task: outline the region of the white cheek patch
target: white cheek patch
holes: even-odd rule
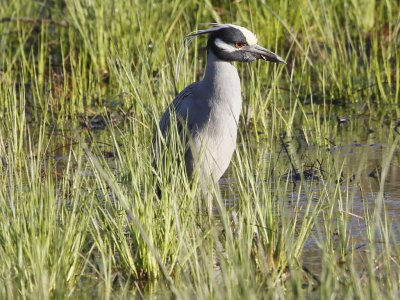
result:
[[[229,24],[229,26],[230,26],[239,30],[240,30],[245,37],[248,45],[253,45],[257,44],[257,38],[252,32],[245,28],[237,25]]]
[[[215,41],[215,45],[220,49],[227,52],[233,52],[237,50],[235,47],[223,41],[222,39],[216,38]]]

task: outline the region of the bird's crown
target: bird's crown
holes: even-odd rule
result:
[[[216,34],[221,35],[221,37],[225,36],[229,36],[235,40],[240,41],[240,40],[244,42],[249,45],[254,45],[257,43],[257,39],[255,35],[249,30],[241,26],[236,25],[232,24],[228,24],[210,23],[212,27],[207,29],[198,30],[188,34],[188,37],[195,37],[201,35],[212,34]]]

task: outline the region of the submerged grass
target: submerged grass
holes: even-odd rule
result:
[[[22,1],[0,3],[0,190],[0,298],[122,298],[151,296],[185,298],[257,299],[262,298],[397,298],[399,294],[398,218],[389,210],[387,182],[394,184],[399,165],[400,7],[396,1],[282,1],[270,4],[258,1],[218,2],[162,1]],[[177,65],[184,35],[213,21],[242,24],[257,33],[261,44],[275,51],[289,62],[287,67],[260,62],[249,65],[238,65],[242,81],[245,106],[239,136],[239,145],[226,180],[211,190],[215,215],[210,219],[198,182],[190,185],[175,158],[182,144],[168,152],[164,172],[152,169],[150,150],[153,129],[161,113],[179,90],[201,76],[205,64],[204,39],[198,39],[183,53],[179,69]],[[364,181],[372,167],[363,153],[368,144],[377,144],[381,155],[374,166],[377,187]],[[154,194],[156,178],[163,185],[163,196],[160,202]],[[317,266],[312,269],[306,265],[310,255],[316,255]],[[355,154],[338,156],[348,144]]]

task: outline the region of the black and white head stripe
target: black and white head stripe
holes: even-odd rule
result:
[[[283,59],[271,51],[262,47],[257,44],[257,38],[252,32],[245,28],[237,25],[229,24],[220,24],[212,23],[210,28],[193,32],[188,35],[186,40],[190,42],[196,37],[200,35],[208,35],[207,49],[219,59],[224,61],[233,62],[231,61],[249,62],[261,59],[278,63],[286,63]]]
[[[217,33],[218,31],[218,36],[221,36],[224,40],[235,41],[239,41],[246,44],[251,45],[255,45],[257,42],[257,38],[252,32],[245,28],[237,25],[229,24],[225,24],[211,23],[212,27],[208,29],[200,30],[190,33],[187,37],[193,37],[201,35]]]
[[[221,39],[220,38],[216,38],[214,42],[215,46],[216,46],[220,49],[228,52],[232,52],[238,50],[234,46],[225,42]]]

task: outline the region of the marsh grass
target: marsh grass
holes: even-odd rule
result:
[[[22,1],[1,2],[0,50],[0,298],[104,298],[155,297],[242,299],[277,298],[397,298],[399,293],[398,219],[387,207],[389,197],[385,183],[395,177],[399,167],[398,134],[400,73],[400,7],[396,1],[368,2],[356,1],[282,1],[272,4],[255,1],[240,2],[140,1]],[[239,23],[258,33],[260,42],[289,61],[287,68],[262,62],[239,66],[245,107],[239,133],[239,144],[224,186],[211,188],[214,214],[210,216],[197,180],[190,184],[176,158],[183,149],[178,143],[167,152],[163,171],[152,167],[151,140],[159,116],[178,91],[201,76],[205,62],[204,38],[197,39],[182,53],[183,37],[189,32],[211,21]],[[358,143],[382,145],[381,156],[376,162],[378,187],[364,184],[371,162],[356,148]],[[318,266],[313,270],[305,265],[309,254],[317,255]],[[349,145],[357,150],[352,156],[341,155],[342,148]],[[157,183],[163,187],[162,199],[158,200],[153,192]],[[314,245],[314,252],[306,252],[310,244]]]

